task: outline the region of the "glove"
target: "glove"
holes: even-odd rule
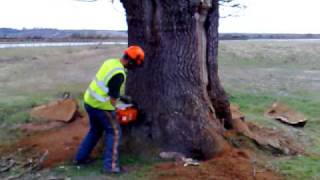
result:
[[[128,108],[128,107],[132,107],[133,105],[132,104],[128,104],[120,102],[121,103],[117,103],[116,105],[116,109],[124,110]]]
[[[121,101],[124,103],[128,104],[132,104],[132,98],[130,96],[124,95],[126,96],[121,96],[120,98],[120,102]]]

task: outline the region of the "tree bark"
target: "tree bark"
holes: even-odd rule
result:
[[[231,119],[228,100],[218,78],[217,54],[218,44],[218,22],[219,16],[217,0],[178,0],[174,1],[168,0],[121,0],[126,10],[128,27],[128,45],[141,45],[146,53],[146,57],[144,67],[129,73],[127,84],[127,94],[133,97],[145,114],[134,127],[129,127],[124,131],[129,137],[129,145],[132,150],[143,151],[151,147],[157,147],[165,151],[177,151],[193,157],[202,158],[208,158],[226,149],[227,144],[222,135],[224,128],[224,123]]]
[[[207,41],[208,72],[209,76],[209,83],[207,88],[210,98],[215,109],[217,118],[219,118],[227,129],[232,128],[232,119],[230,109],[230,104],[226,93],[220,84],[220,80],[218,74],[218,55],[219,35],[218,31],[219,21],[219,6],[218,1],[213,1],[213,8],[209,10],[209,12],[205,26],[207,27],[206,29],[207,37],[210,41]]]

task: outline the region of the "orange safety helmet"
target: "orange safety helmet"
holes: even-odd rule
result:
[[[142,65],[142,64],[144,60],[144,55],[145,57],[143,49],[139,46],[136,46],[134,45],[129,47],[124,51],[124,58],[128,60],[129,60],[129,64],[131,65],[135,65],[139,66]]]

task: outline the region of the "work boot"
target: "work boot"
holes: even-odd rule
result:
[[[124,167],[119,167],[121,168],[117,168],[115,171],[107,170],[109,169],[104,169],[102,170],[102,174],[111,175],[124,174],[128,173],[128,169]]]

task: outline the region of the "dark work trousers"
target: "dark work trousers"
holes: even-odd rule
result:
[[[105,132],[105,139],[104,162],[104,170],[112,172],[120,172],[119,163],[119,156],[118,149],[120,141],[121,135],[121,129],[119,123],[113,118],[110,119],[108,115],[107,116],[107,111],[96,109],[85,103],[85,108],[88,114],[90,123],[90,129],[80,146],[77,153],[75,160],[80,163],[84,162],[88,159],[91,152],[104,132]],[[109,115],[113,114],[112,117],[115,117],[113,111],[112,114],[109,110]]]

